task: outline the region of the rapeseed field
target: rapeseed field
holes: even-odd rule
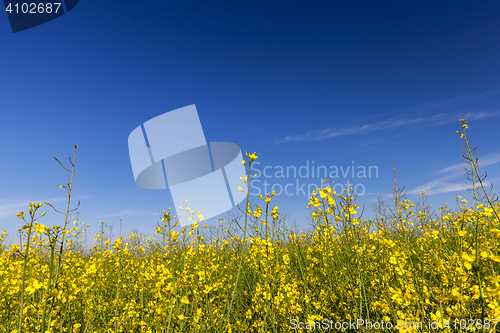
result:
[[[115,239],[106,236],[104,221],[90,249],[86,249],[83,239],[87,225],[69,216],[77,145],[71,166],[71,179],[63,188],[69,192],[63,225],[49,226],[40,222],[42,203],[30,203],[29,211],[16,214],[21,219],[19,244],[0,245],[0,332],[299,332],[318,331],[366,332],[385,331],[414,332],[493,332],[500,315],[500,226],[498,197],[487,193],[478,168],[477,154],[466,137],[467,121],[462,119],[460,135],[463,140],[467,174],[473,185],[473,202],[471,208],[465,199],[457,197],[457,211],[442,206],[437,214],[431,213],[423,191],[419,203],[410,202],[394,180],[394,205],[378,204],[374,219],[362,219],[363,212],[351,190],[339,194],[332,190],[333,180],[325,180],[324,188],[314,191],[306,207],[311,211],[312,229],[307,232],[292,231],[285,217],[272,201],[276,193],[270,193],[254,202],[249,198],[241,205],[241,215],[221,219],[219,225],[206,227],[201,213],[191,211],[186,201],[179,217],[166,210],[152,238],[136,233]],[[248,192],[252,175],[252,163],[258,158],[254,152],[243,163],[248,171],[239,190]]]

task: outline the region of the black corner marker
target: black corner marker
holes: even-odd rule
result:
[[[5,9],[7,13],[13,33],[19,32],[28,29],[32,28],[50,21],[65,14],[63,2],[65,0],[54,0],[50,1],[44,0],[38,0],[36,3],[31,1],[23,0],[3,0],[5,5]],[[80,0],[66,0],[64,4],[66,5],[67,11],[72,10]]]
[[[79,0],[66,0],[64,1],[65,3],[67,12],[68,12],[76,6],[79,2]]]

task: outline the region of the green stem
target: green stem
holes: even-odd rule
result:
[[[249,193],[251,174],[251,169],[252,161],[250,161],[248,170],[247,189],[247,195],[245,215],[244,233],[242,243],[240,250],[240,257],[236,279],[234,288],[233,290],[226,317],[226,321],[224,327],[229,322],[229,318],[234,300],[241,272],[243,257],[244,246],[245,244],[247,232],[247,225],[249,205]]]

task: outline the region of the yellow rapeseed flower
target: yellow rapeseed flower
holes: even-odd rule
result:
[[[257,155],[256,157],[256,152],[252,153],[254,154],[248,155],[248,156],[251,162],[255,161],[258,157]]]

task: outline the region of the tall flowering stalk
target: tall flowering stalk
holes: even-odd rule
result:
[[[30,222],[27,222],[24,218],[24,210],[16,215],[25,222],[25,225],[19,230],[21,235],[23,230],[27,230],[27,239],[24,254],[20,254],[24,257],[22,276],[21,280],[20,301],[19,319],[18,326],[18,333],[22,332],[23,315],[24,301],[25,283],[26,277],[26,271],[29,260],[29,254],[31,242],[32,230],[35,221],[39,218],[45,215],[45,211],[37,218],[35,218],[36,211],[42,206],[42,203],[36,204],[36,205],[32,202],[30,202],[29,205]]]
[[[472,183],[474,198],[477,207],[479,203],[478,194],[476,191],[476,181],[479,181],[480,184],[486,199],[499,222],[500,218],[484,186],[483,181],[486,177],[487,173],[482,178],[479,173],[478,158],[476,157],[477,153],[475,151],[477,147],[470,149],[470,143],[467,139],[465,131],[468,127],[466,119],[460,119],[462,126],[462,134],[458,130],[456,134],[461,134],[460,137],[464,139],[464,146],[465,144],[464,154],[465,162],[470,165],[470,169],[465,169],[466,173],[472,177]],[[481,305],[481,319],[484,323],[485,313],[485,300],[483,288],[483,283],[481,273],[481,264],[479,246],[479,227],[481,218],[478,215],[475,219],[475,249],[476,255],[474,264],[472,267],[476,274],[480,293]],[[484,324],[480,330],[484,333]]]
[[[243,258],[243,252],[245,248],[246,239],[247,233],[247,229],[248,215],[252,213],[249,209],[250,204],[249,200],[250,196],[250,191],[251,171],[251,167],[253,163],[258,157],[255,153],[249,155],[247,151],[246,154],[249,160],[248,163],[248,172],[247,176],[242,176],[241,178],[243,182],[245,182],[247,194],[246,199],[246,205],[244,213],[245,215],[245,219],[243,231],[243,238],[242,243],[240,248],[240,252],[238,268],[235,284],[228,307],[227,312],[226,318],[226,322],[230,330],[230,316],[238,285],[240,277]],[[243,160],[242,163],[244,165],[247,163]],[[240,186],[237,190],[241,190]]]
[[[51,264],[49,288],[52,288],[52,277],[54,280],[55,293],[57,291],[59,284],[59,280],[61,272],[62,260],[65,238],[66,238],[69,213],[77,210],[80,204],[80,201],[78,201],[78,206],[74,209],[70,211],[71,194],[73,187],[73,178],[76,171],[75,169],[76,159],[76,152],[78,147],[75,143],[74,148],[74,155],[72,161],[70,156],[69,159],[72,168],[71,170],[67,169],[54,155],[53,157],[65,170],[71,173],[71,177],[69,182],[66,182],[66,186],[62,185],[57,185],[59,188],[67,190],[67,206],[66,213],[63,213],[54,208],[50,203],[44,202],[53,208],[57,212],[61,214],[65,215],[65,219],[64,224],[61,230],[61,236],[60,245],[58,253],[57,264],[55,267],[52,264],[53,257],[51,255]],[[48,327],[52,326],[51,325],[52,315],[52,310],[55,297],[50,299],[50,313]],[[46,311],[46,305],[44,305],[42,326],[42,332],[44,332],[46,323],[45,321]],[[57,240],[57,236],[54,241],[54,245]]]

